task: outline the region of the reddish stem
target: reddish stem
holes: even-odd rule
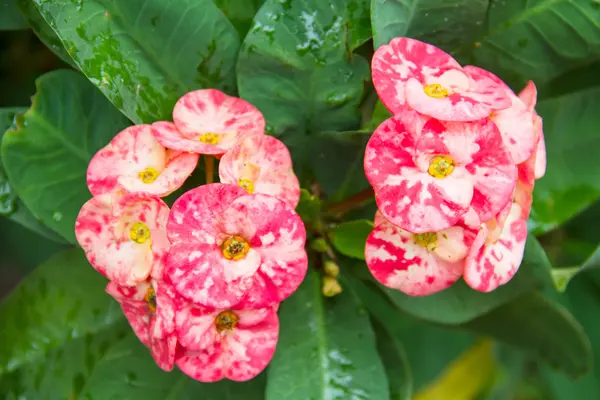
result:
[[[327,213],[334,215],[339,216],[349,211],[354,208],[364,205],[368,201],[374,198],[374,192],[372,188],[368,187],[360,192],[339,202],[329,205],[327,209]]]

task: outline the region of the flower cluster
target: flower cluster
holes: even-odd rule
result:
[[[490,72],[471,66],[462,66],[448,54],[431,45],[408,38],[396,38],[376,51],[372,61],[373,82],[381,100],[393,115],[376,129],[367,145],[364,161],[365,173],[374,190],[378,209],[374,229],[366,241],[365,256],[367,264],[374,277],[384,285],[414,296],[428,295],[449,287],[462,276],[468,285],[479,291],[488,292],[509,281],[515,274],[522,260],[527,233],[526,221],[530,211],[534,181],[544,175],[546,159],[541,119],[534,110],[537,95],[535,86],[531,81],[518,96],[503,82]]]
[[[119,302],[134,331],[161,368],[168,371],[176,365],[186,374],[199,381],[212,382],[225,378],[241,382],[250,379],[265,369],[274,352],[279,332],[278,305],[298,287],[307,271],[306,233],[303,223],[294,210],[299,200],[299,183],[293,172],[290,154],[283,143],[264,134],[265,120],[258,110],[243,100],[210,89],[190,92],[177,101],[173,113],[173,121],[133,126],[121,132],[92,158],[87,171],[87,182],[93,198],[83,205],[75,225],[76,236],[92,266],[110,280],[105,290]],[[161,198],[178,190],[196,167],[200,155],[220,157],[219,172],[221,183],[211,183],[190,190],[179,197],[170,209]]]

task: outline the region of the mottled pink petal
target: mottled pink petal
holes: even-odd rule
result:
[[[190,92],[179,99],[174,108],[173,113],[174,126],[167,123],[154,123],[156,138],[166,147],[176,150],[186,151],[204,154],[223,154],[247,137],[254,135],[264,135],[265,121],[260,111],[244,100],[227,95],[215,89],[204,89]]]
[[[169,207],[157,197],[142,193],[131,193],[119,198],[115,204],[113,195],[109,193],[92,198],[84,204],[77,218],[75,226],[75,233],[78,241],[84,250],[89,261],[96,270],[119,285],[126,286],[134,286],[146,280],[151,275],[156,278],[160,278],[163,270],[165,256],[169,248],[169,243],[166,236],[166,224],[169,213]],[[142,243],[134,241],[131,236],[131,232],[138,223],[143,223],[149,231],[150,236]]]
[[[471,206],[477,213],[481,221],[486,221],[490,219],[500,211],[510,199],[516,184],[517,172],[516,168],[503,144],[502,139],[497,127],[488,118],[471,122],[445,122],[430,120],[423,128],[423,132],[417,147],[417,153],[432,156],[443,154],[449,154],[456,162],[454,172],[449,177],[453,176],[458,172],[464,170],[469,179],[474,185]]]
[[[536,115],[534,121],[534,126],[537,133],[538,139],[535,152],[535,178],[538,179],[542,178],[545,174],[547,161],[546,160],[546,149],[544,136],[543,131],[543,126],[541,117]]]
[[[182,350],[177,358],[176,363],[185,374],[201,382],[214,382],[225,378],[235,381],[246,381],[258,375],[269,363],[274,353],[278,337],[279,325],[275,306],[266,309],[248,310],[233,310],[239,319],[236,325],[231,329],[218,332],[214,321],[219,312],[215,311],[211,315],[207,310],[198,309],[195,313],[188,313],[181,318],[182,326],[179,332],[188,337],[185,342],[194,344],[194,350]]]
[[[133,287],[128,287],[120,286],[113,282],[109,282],[105,290],[110,295],[119,303],[125,315],[135,334],[145,346],[150,346],[150,322],[152,315],[147,303],[144,299],[148,290],[151,286],[149,282],[145,282]]]
[[[522,261],[527,234],[527,225],[525,220],[521,219],[522,209],[517,203],[513,204],[501,235],[496,241],[490,241],[485,228],[481,230],[475,244],[485,243],[480,247],[474,245],[466,259],[464,279],[469,286],[476,290],[483,292],[489,292],[506,283],[515,275]]]
[[[108,145],[97,152],[88,165],[87,174],[88,186],[93,196],[113,191],[119,185],[128,192],[144,192],[163,197],[173,192],[180,187],[195,168],[198,160],[198,155],[185,152],[168,151],[155,139],[150,125],[135,125],[127,128],[115,136]],[[148,174],[144,182],[142,178],[144,173]]]
[[[459,279],[463,272],[464,263],[460,258],[467,254],[468,245],[473,239],[473,235],[469,234],[467,239],[462,228],[454,227],[450,232],[442,231],[436,233],[437,239],[426,248],[416,243],[416,236],[388,222],[384,222],[374,228],[366,241],[365,258],[369,269],[375,278],[385,286],[399,290],[406,294],[414,296],[423,296],[438,292],[450,286]],[[439,256],[435,247],[442,247]],[[447,258],[452,261],[443,260],[440,256]]]
[[[248,192],[268,194],[281,199],[295,209],[299,201],[300,193],[299,182],[292,169],[292,161],[287,147],[279,140],[267,135],[254,135],[246,139],[223,155],[219,165],[219,174],[221,182],[236,185],[251,184],[253,189]]]

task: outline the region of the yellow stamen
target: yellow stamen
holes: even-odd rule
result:
[[[250,247],[249,243],[243,238],[239,236],[231,236],[222,243],[221,248],[224,257],[229,260],[235,260],[235,261],[243,259],[249,251]]]
[[[209,144],[214,145],[218,144],[218,143],[220,139],[218,134],[214,133],[205,133],[200,136],[199,139],[200,142]]]
[[[139,180],[140,179],[143,183],[148,184],[154,182],[157,178],[159,174],[159,172],[155,169],[151,167],[149,167],[138,173]]]
[[[156,297],[155,290],[150,286],[147,290],[146,295],[145,293],[144,299],[146,302],[150,311],[154,313],[155,311],[156,313]]]
[[[414,234],[413,236],[415,243],[416,244],[420,246],[429,250],[435,250],[435,245],[437,241],[437,233],[435,232],[425,232],[427,233],[419,234]]]
[[[151,239],[151,234],[150,230],[146,224],[142,222],[136,222],[130,229],[130,236],[131,240],[139,244],[142,244]]]
[[[251,181],[247,179],[239,179],[238,182],[238,186],[242,187],[245,190],[250,194],[254,193],[254,183]]]
[[[449,92],[446,88],[439,84],[429,84],[431,85],[426,85],[424,88],[424,92],[429,96],[433,98],[444,98],[448,96]]]
[[[230,331],[234,329],[237,324],[239,318],[233,311],[227,310],[218,314],[215,320],[216,331],[220,333],[225,330]]]
[[[428,173],[432,176],[436,178],[440,179],[444,178],[448,176],[453,172],[454,166],[454,160],[449,156],[435,156],[431,161],[428,169]]]

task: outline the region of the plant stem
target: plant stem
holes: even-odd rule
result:
[[[214,173],[214,163],[215,159],[213,156],[209,155],[204,155],[205,167],[205,172],[206,184],[208,184],[213,183]]]
[[[354,208],[361,206],[366,202],[374,198],[374,193],[373,188],[369,187],[354,195],[339,202],[329,205],[327,209],[328,213],[333,215],[340,216]]]

